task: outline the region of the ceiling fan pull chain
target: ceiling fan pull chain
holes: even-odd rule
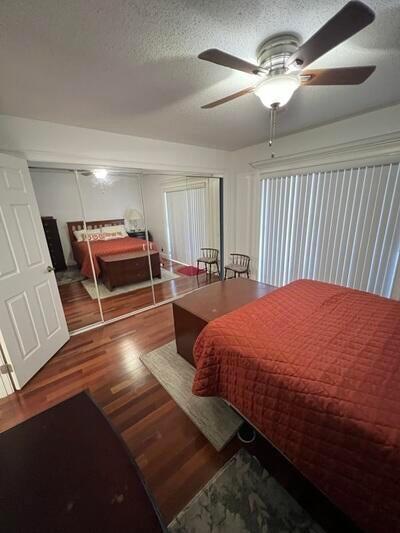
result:
[[[276,103],[271,106],[270,113],[270,129],[269,140],[268,144],[271,149],[273,142],[275,138],[276,126],[276,120],[278,108],[279,107]],[[274,157],[274,154],[271,154],[271,157]]]
[[[270,110],[270,123],[269,140],[268,144],[270,148],[271,147],[273,142],[273,133],[274,125],[273,127],[274,119],[274,110],[272,107]]]

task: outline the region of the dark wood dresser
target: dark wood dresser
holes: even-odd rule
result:
[[[0,435],[0,454],[1,460],[0,495],[1,532],[5,532],[100,533],[167,533],[161,522],[158,509],[136,463],[131,456],[125,443],[87,393],[83,392],[25,421]]]
[[[58,229],[56,219],[52,217],[42,217],[42,222],[53,266],[56,272],[66,270],[66,265],[62,247]]]
[[[146,233],[144,230],[140,230],[134,231],[136,230],[129,230],[127,232],[130,238],[131,237],[146,240]],[[148,240],[152,242],[154,240],[150,231],[148,231]]]

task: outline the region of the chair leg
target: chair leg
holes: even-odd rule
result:
[[[249,271],[247,271],[246,274],[247,274],[247,278],[249,278]]]
[[[226,280],[227,276],[227,267],[225,267],[224,270],[224,280]]]
[[[197,262],[197,268],[196,277],[198,277],[199,273],[199,266],[200,264],[198,260]]]
[[[218,276],[220,279],[220,271],[218,261],[214,264],[216,264]]]

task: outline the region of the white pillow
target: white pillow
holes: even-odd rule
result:
[[[123,235],[120,231],[116,232],[107,234],[102,234],[103,237],[105,241],[111,240],[124,238],[127,236]]]
[[[102,241],[106,240],[106,235],[101,233],[88,233],[87,238],[88,241]]]
[[[124,237],[128,237],[128,235],[125,227],[123,224],[121,225],[106,226],[102,227],[102,233],[109,234],[119,233]]]
[[[73,232],[75,237],[78,242],[81,242],[85,240],[85,230],[76,230]],[[99,228],[95,228],[93,229],[88,229],[87,232],[88,235],[101,233],[101,229]]]

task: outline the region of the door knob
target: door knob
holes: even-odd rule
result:
[[[55,270],[53,266],[47,266],[47,272],[50,272],[48,273],[55,271]]]

